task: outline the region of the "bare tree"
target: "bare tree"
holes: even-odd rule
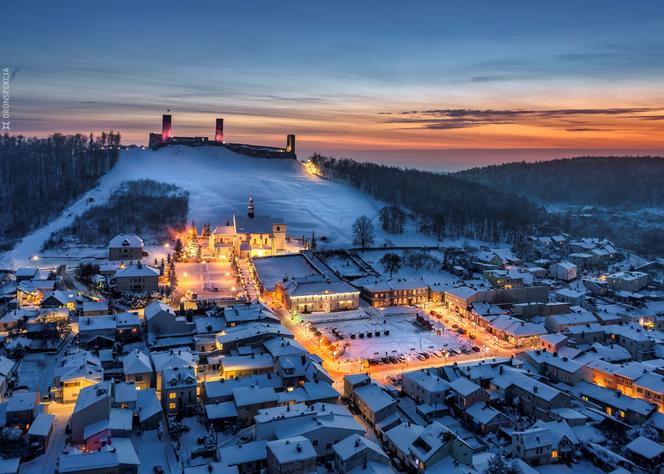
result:
[[[380,262],[383,267],[385,271],[389,272],[391,278],[393,274],[398,271],[401,267],[402,262],[401,258],[398,254],[392,253],[386,253],[380,260]]]
[[[364,215],[362,215],[355,220],[353,224],[353,233],[354,239],[353,241],[354,245],[359,246],[364,249],[373,244],[375,236],[373,225],[368,217]]]

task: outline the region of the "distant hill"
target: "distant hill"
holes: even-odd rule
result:
[[[561,159],[528,163],[524,162],[495,165],[471,169],[451,174],[456,177],[488,186],[497,190],[514,192],[543,203],[563,203],[585,205],[616,206],[664,206],[664,158],[658,157],[579,157],[570,159]]]
[[[508,190],[495,190],[483,185],[475,185],[451,175],[359,162],[349,159],[339,159],[315,155],[311,158],[323,175],[329,179],[348,183],[380,200],[409,209],[420,217],[420,231],[441,237],[468,237],[490,241],[511,241],[532,230],[534,225],[546,219],[546,214],[540,207]]]

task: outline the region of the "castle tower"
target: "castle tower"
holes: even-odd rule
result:
[[[286,152],[293,154],[295,154],[295,135],[290,133],[287,137]]]
[[[224,142],[223,122],[223,118],[217,118],[216,121],[215,138],[215,142],[220,144]]]
[[[248,210],[247,214],[249,218],[254,218],[254,203],[253,198],[254,197],[250,196],[248,204]]]
[[[171,139],[172,135],[172,129],[171,118],[172,118],[170,114],[164,114],[162,117],[162,143],[166,143]]]

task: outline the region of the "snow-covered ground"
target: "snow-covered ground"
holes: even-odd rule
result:
[[[345,339],[336,341],[336,347],[346,346],[340,360],[352,361],[387,356],[410,356],[414,359],[420,352],[459,350],[463,347],[468,348],[472,345],[454,332],[447,330],[441,332],[426,330],[415,324],[415,318],[412,308],[404,307],[401,315],[398,311],[399,307],[389,308],[387,312],[395,315],[384,315],[379,310],[374,317],[363,317],[358,316],[362,311],[339,313],[343,315],[330,322],[330,316],[320,313],[302,316],[307,321],[311,321],[315,328],[332,341],[337,340],[332,331],[333,327],[343,335]],[[310,338],[315,339],[316,335],[308,334]],[[443,325],[437,325],[439,329],[443,329]],[[366,336],[371,333],[372,338]],[[354,319],[352,314],[357,314]],[[355,334],[355,338],[350,337]]]
[[[399,255],[402,260],[402,264],[398,271],[394,272],[392,276],[393,280],[403,279],[404,280],[417,280],[422,279],[433,282],[439,282],[449,284],[456,282],[458,278],[445,271],[440,270],[444,257],[442,251],[436,250],[431,250],[424,252],[432,258],[423,268],[416,269],[408,265],[407,260],[408,251],[387,249],[383,250],[370,250],[358,252],[358,256],[367,263],[375,270],[380,273],[385,277],[389,277],[389,273],[385,271],[380,261],[383,256],[387,253],[394,253]],[[367,278],[366,281],[370,282],[372,278]]]
[[[388,235],[381,231],[377,213],[384,204],[349,186],[322,179],[307,172],[301,164],[295,160],[250,158],[220,147],[200,147],[172,146],[155,151],[138,149],[122,150],[117,165],[101,179],[99,185],[87,193],[50,223],[27,236],[11,251],[0,255],[0,268],[16,267],[27,264],[31,256],[39,254],[42,245],[51,233],[68,225],[87,209],[106,201],[114,189],[124,180],[151,179],[175,184],[190,192],[189,220],[194,219],[197,223],[224,224],[232,213],[245,213],[249,194],[253,195],[257,214],[266,214],[285,219],[288,235],[309,237],[314,229],[320,245],[343,245],[352,242],[351,224],[360,215],[366,215],[374,221],[377,235],[376,244],[381,245],[387,240],[395,245],[435,245],[435,241],[416,233],[411,224],[403,235]],[[327,236],[327,243],[320,239]]]
[[[181,263],[176,264],[176,273],[178,281],[178,293],[184,293],[188,290],[198,293],[198,298],[203,300],[224,297],[236,297],[239,286],[236,281],[235,273],[230,263],[226,262],[186,263]]]

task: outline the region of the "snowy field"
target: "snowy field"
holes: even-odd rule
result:
[[[251,158],[220,147],[198,147],[172,146],[155,151],[138,149],[122,150],[117,165],[101,179],[98,186],[84,195],[49,224],[35,231],[19,242],[13,250],[0,256],[0,268],[16,267],[27,264],[31,256],[38,254],[42,245],[52,232],[71,224],[75,218],[89,208],[106,201],[113,190],[124,180],[149,179],[176,184],[190,192],[189,220],[193,219],[198,223],[210,222],[212,226],[223,223],[234,213],[245,213],[249,195],[253,194],[257,214],[266,214],[285,219],[288,235],[308,238],[314,229],[320,245],[324,235],[327,239],[326,245],[346,245],[352,241],[351,223],[360,215],[366,215],[374,221],[377,235],[376,244],[380,245],[388,240],[396,245],[434,245],[435,241],[415,233],[411,225],[403,235],[386,235],[380,228],[377,214],[384,204],[349,186],[310,175],[296,160]]]
[[[436,282],[446,284],[454,284],[459,278],[439,269],[442,263],[444,256],[441,250],[430,250],[425,252],[432,258],[429,264],[419,269],[415,269],[407,264],[407,259],[408,251],[387,249],[385,250],[371,250],[358,252],[358,256],[373,268],[377,272],[382,274],[387,279],[390,275],[384,269],[379,260],[387,253],[395,253],[401,256],[402,262],[401,268],[391,276],[393,280],[403,279],[404,280],[410,280],[423,279],[429,282]],[[366,280],[370,281],[372,277],[367,277]]]
[[[334,271],[339,273],[343,278],[354,278],[364,276],[366,273],[353,259],[345,255],[332,255],[324,257],[325,263]]]
[[[403,355],[415,357],[421,352],[458,350],[462,348],[470,348],[470,344],[456,333],[446,330],[442,332],[426,330],[415,324],[415,317],[411,314],[403,314],[383,317],[374,317],[351,320],[343,320],[320,322],[315,322],[315,316],[311,318],[307,315],[305,319],[312,321],[316,329],[326,336],[332,342],[336,341],[336,347],[345,346],[345,351],[339,359],[348,360],[370,359],[378,357]],[[334,334],[333,329],[343,336],[344,340],[338,340]],[[350,335],[356,335],[353,340]],[[370,332],[372,337],[367,337]],[[380,336],[375,335],[380,332]]]
[[[17,386],[25,386],[31,391],[39,391],[41,395],[47,395],[49,387],[52,381],[52,375],[56,360],[52,353],[26,353],[18,367],[18,381]]]

